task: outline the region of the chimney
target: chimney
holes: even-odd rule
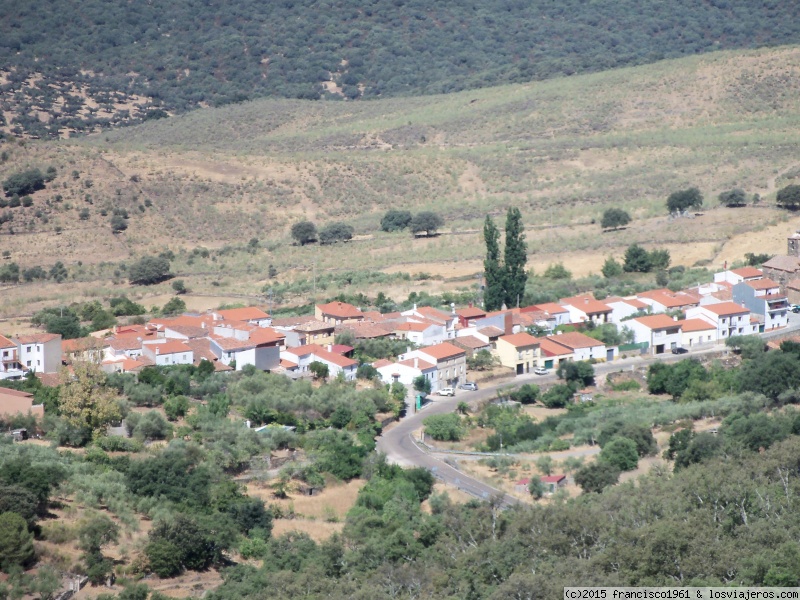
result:
[[[327,347],[327,351],[329,352],[333,352],[332,347],[334,347],[330,344],[328,344]]]
[[[507,312],[504,316],[504,334],[509,335],[513,333],[513,318],[511,313]]]
[[[451,312],[454,316],[456,313],[455,303],[452,303],[451,301]]]
[[[414,357],[414,367],[416,370],[419,366],[419,361],[418,357]]]
[[[588,304],[589,299],[587,298],[589,297],[584,297],[584,304]]]
[[[679,320],[677,316],[675,316],[674,315],[673,320],[677,322]]]
[[[413,310],[416,311],[417,309],[417,305],[415,302],[413,305]]]

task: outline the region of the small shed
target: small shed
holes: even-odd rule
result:
[[[528,487],[530,483],[530,478],[524,478],[517,481],[514,487],[515,492],[521,493],[525,493],[529,492]]]
[[[541,477],[541,481],[545,486],[546,491],[545,493],[549,494],[553,494],[559,489],[567,485],[567,479],[565,475],[549,475]]]

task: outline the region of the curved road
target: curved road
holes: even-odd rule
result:
[[[511,380],[489,386],[473,392],[458,389],[455,397],[441,397],[433,394],[430,402],[418,412],[412,412],[413,406],[409,405],[407,415],[402,421],[386,430],[377,442],[378,449],[386,454],[389,461],[404,466],[424,467],[432,472],[437,478],[482,500],[489,500],[494,497],[501,497],[501,505],[505,507],[520,503],[516,499],[489,485],[467,475],[419,447],[412,438],[413,432],[421,428],[423,419],[429,415],[453,412],[461,401],[472,403],[497,396],[498,389],[512,389],[529,382],[553,383],[557,380],[554,372],[544,376],[529,374],[518,376]],[[595,365],[595,375],[626,371],[649,366],[653,361],[673,362],[725,350],[724,343],[680,355],[638,356]],[[764,339],[785,335],[800,328],[800,315],[790,315],[789,327],[762,335]]]

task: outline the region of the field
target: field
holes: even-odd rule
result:
[[[746,252],[780,252],[800,219],[774,207],[774,192],[800,175],[797,132],[800,118],[800,47],[719,53],[582,76],[436,96],[356,102],[257,101],[206,110],[80,139],[3,145],[9,159],[0,166],[0,179],[25,167],[54,165],[59,173],[46,189],[33,194],[33,207],[12,209],[15,220],[0,227],[0,248],[23,268],[63,261],[72,273],[67,283],[26,284],[3,290],[2,317],[30,314],[37,307],[127,292],[149,306],[170,297],[169,285],[130,289],[123,266],[137,256],[172,250],[172,271],[186,282],[193,309],[220,303],[264,301],[262,288],[275,287],[280,305],[300,304],[344,292],[384,293],[398,300],[413,291],[471,290],[482,267],[481,224],[487,213],[502,221],[506,206],[519,206],[526,224],[530,266],[540,274],[550,263],[561,262],[576,276],[598,272],[607,255],[620,256],[631,242],[670,249],[673,264],[719,266],[741,260]],[[379,218],[390,208],[439,211],[447,223],[437,237],[414,239],[407,233],[380,233]],[[321,225],[340,220],[353,224],[358,238],[345,246],[292,246],[288,228],[302,218]],[[697,185],[707,200],[702,216],[670,220],[663,205],[670,191]],[[735,186],[762,197],[758,204],[736,209],[718,208],[716,195]],[[597,222],[608,207],[626,208],[635,219],[628,228],[603,234]],[[407,278],[325,283],[324,277],[346,272],[411,275]],[[129,214],[128,230],[113,235],[108,220],[114,208],[124,208]],[[267,277],[270,264],[278,271],[275,279]]]

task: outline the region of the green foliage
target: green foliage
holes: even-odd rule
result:
[[[45,188],[45,180],[44,176],[38,168],[35,168],[10,175],[2,184],[6,197],[16,196],[24,196]]]
[[[368,364],[362,364],[357,368],[356,377],[363,380],[371,380],[379,377],[379,372],[372,365]]]
[[[423,394],[426,395],[431,393],[431,381],[424,375],[419,375],[413,379],[412,384],[414,390]]]
[[[649,367],[647,377],[648,389],[651,394],[669,394],[677,401],[693,381],[708,381],[710,375],[697,359],[685,359],[675,364],[668,364],[661,362],[654,363]]]
[[[405,210],[399,210],[393,209],[386,212],[384,216],[381,220],[381,230],[387,232],[400,231],[410,226],[412,219],[412,212]]]
[[[792,210],[796,210],[800,205],[800,185],[796,184],[790,184],[779,190],[776,196],[776,202],[778,206]]]
[[[747,266],[754,266],[758,267],[769,260],[773,257],[773,255],[764,253],[760,254],[749,253],[745,253],[745,258]]]
[[[343,222],[336,222],[323,227],[319,232],[319,242],[324,245],[339,242],[344,242],[352,239],[354,231],[353,227]]]
[[[527,261],[527,247],[521,213],[517,207],[510,207],[507,212],[505,228],[504,273],[504,300],[507,307],[520,306],[524,296],[527,279],[527,273],[525,269]]]
[[[221,519],[207,524],[196,518],[187,515],[177,514],[170,521],[163,520],[156,523],[148,536],[149,542],[145,549],[151,569],[161,577],[171,577],[179,574],[184,570],[202,571],[222,561],[224,551],[233,544],[232,530]]]
[[[616,438],[623,438],[628,439],[634,442],[637,454],[641,457],[653,455],[656,453],[658,446],[650,428],[644,425],[637,424],[621,420],[612,421],[602,428],[601,432],[598,438],[599,445],[603,447],[612,440]]]
[[[498,363],[498,359],[487,349],[482,349],[472,354],[471,356],[467,357],[467,366],[470,371],[482,371],[489,370]]]
[[[170,263],[168,259],[160,256],[145,256],[140,259],[129,266],[128,271],[130,283],[136,285],[153,285],[171,277],[170,272]]]
[[[532,477],[528,485],[528,491],[534,499],[541,499],[544,495],[546,491],[546,487],[540,478],[536,477]]]
[[[731,348],[740,353],[743,359],[753,359],[757,358],[766,351],[766,345],[759,335],[749,335],[747,336],[732,336],[725,340],[725,346]]]
[[[15,512],[5,512],[0,515],[0,570],[7,572],[15,567],[29,567],[34,560],[33,536],[28,530],[28,525],[23,517]]]
[[[628,224],[631,220],[630,215],[624,210],[615,208],[611,208],[604,211],[601,222],[601,227],[604,229],[613,229],[615,230]]]
[[[674,192],[670,194],[667,200],[667,208],[670,213],[686,211],[690,209],[701,209],[703,202],[703,198],[702,194],[698,188],[694,187]]]
[[[319,361],[312,361],[308,367],[309,370],[316,379],[326,379],[329,375],[329,369],[328,365]]]
[[[178,315],[186,311],[187,308],[184,300],[176,296],[167,301],[161,310],[162,315],[167,316],[171,316]]]
[[[747,195],[742,189],[734,188],[734,189],[721,192],[718,197],[720,204],[727,207],[739,207],[747,204]]]
[[[484,303],[487,311],[491,311],[501,309],[505,297],[504,285],[504,270],[502,266],[499,242],[500,236],[499,231],[491,217],[487,215],[484,222],[483,236],[486,249],[486,256],[484,262],[484,276],[485,280]]]
[[[291,236],[296,242],[302,246],[316,241],[318,236],[316,226],[311,221],[301,221],[294,224],[291,229]]]
[[[594,368],[591,363],[584,361],[561,361],[556,372],[557,376],[568,384],[574,384],[580,387],[584,387],[594,385]]]
[[[777,401],[782,393],[788,389],[800,389],[800,364],[794,354],[782,352],[769,352],[760,354],[756,359],[744,361],[738,372],[738,381],[739,389],[743,391],[750,391],[762,394],[773,401]]]
[[[146,310],[143,306],[132,301],[124,296],[109,299],[109,303],[112,313],[116,316],[133,316],[145,314]]]
[[[510,394],[511,400],[519,402],[522,404],[532,404],[536,402],[539,396],[540,390],[535,384],[524,384]]]
[[[459,441],[466,433],[459,415],[454,413],[447,413],[449,414],[433,415],[425,418],[423,422],[426,434],[431,436],[434,440],[441,441]]]
[[[605,461],[597,461],[580,468],[575,474],[574,477],[576,484],[581,487],[584,493],[601,493],[604,489],[617,483],[619,477],[620,471],[617,467],[610,463]]]
[[[667,250],[659,249],[655,249],[649,252],[637,244],[632,244],[626,251],[624,258],[623,270],[626,272],[640,272],[644,273],[653,271],[664,270],[668,268],[670,263],[670,255]]]
[[[548,408],[562,408],[566,406],[572,401],[574,390],[570,385],[557,384],[549,388],[541,397],[541,401],[544,406]]]
[[[435,232],[444,225],[444,219],[437,213],[429,211],[423,211],[414,215],[409,226],[411,233],[415,235],[418,234],[423,233],[427,236],[437,233]]]
[[[558,263],[550,264],[547,268],[544,273],[544,277],[555,280],[562,279],[566,280],[571,279],[572,273],[564,267],[563,263]]]
[[[637,468],[639,456],[637,450],[637,444],[633,440],[623,437],[614,437],[604,445],[599,456],[599,460],[608,464],[620,471],[629,471]]]

